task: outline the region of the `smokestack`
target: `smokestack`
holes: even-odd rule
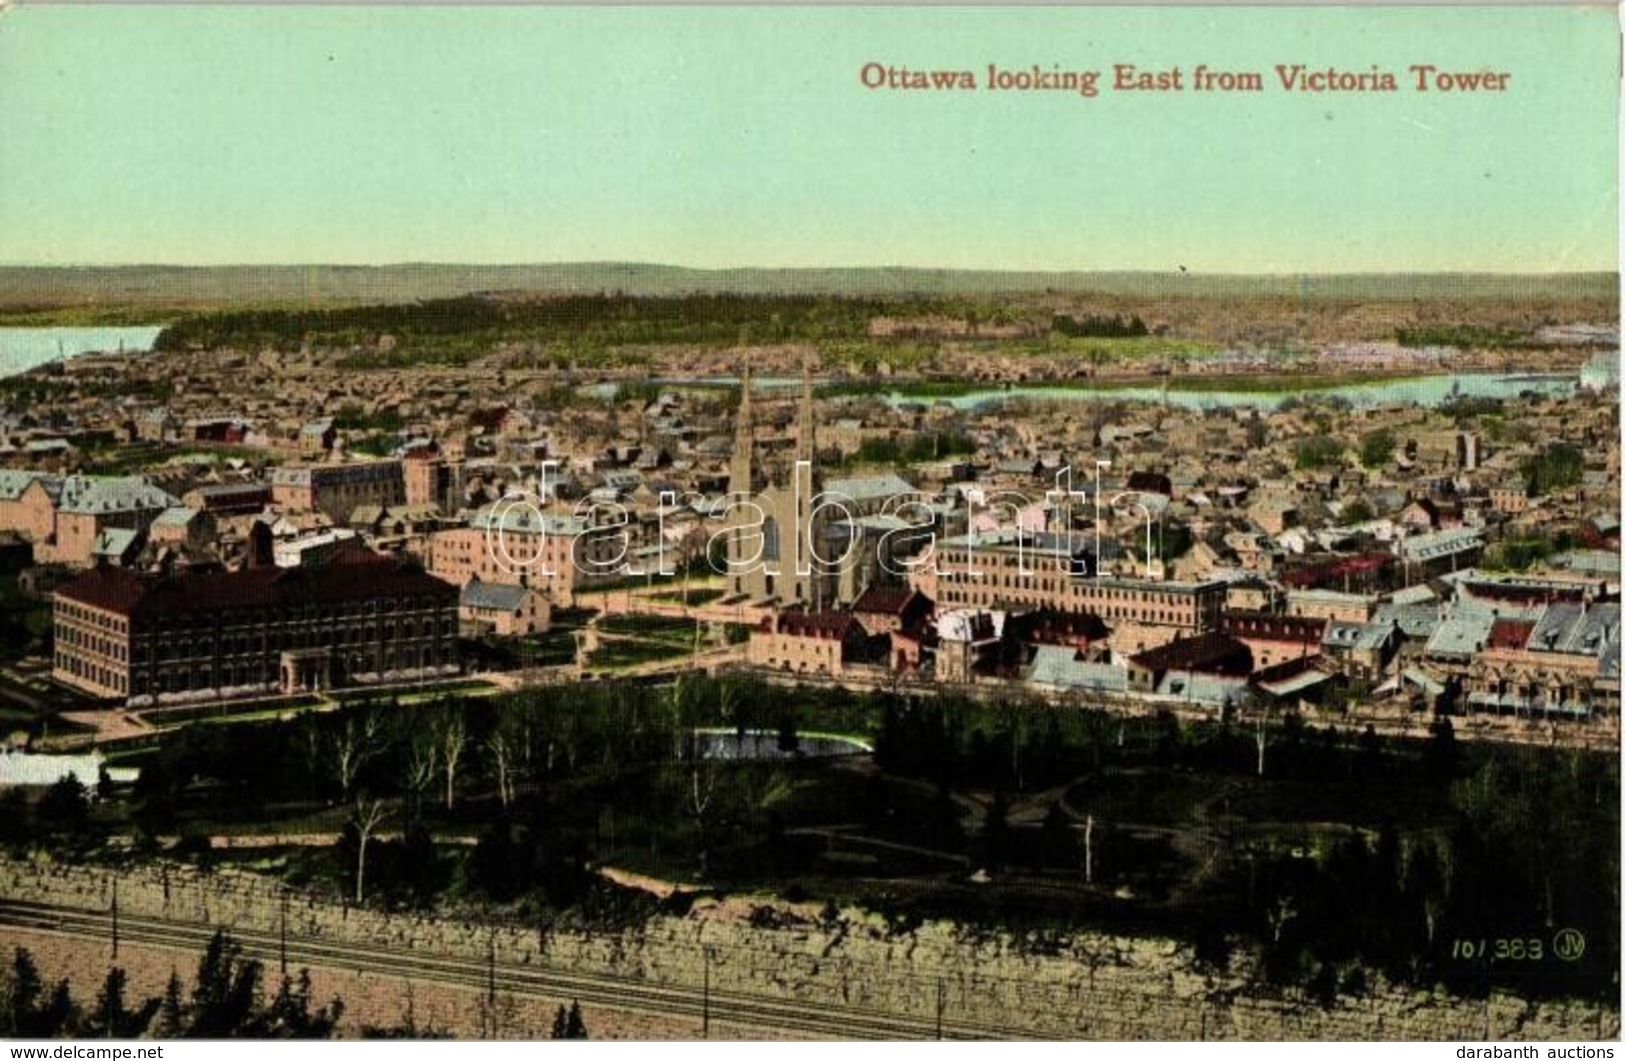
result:
[[[273,544],[273,537],[270,526],[261,520],[256,520],[251,526],[248,534],[247,551],[244,567],[251,568],[268,567],[274,565]]]

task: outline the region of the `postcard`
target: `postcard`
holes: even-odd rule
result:
[[[1290,7],[124,6],[16,3],[0,16],[0,1038],[58,1040],[359,1039],[551,1040],[1024,1040],[1446,1043],[1461,1057],[1609,1057],[1620,1031],[1619,17],[1612,6]]]

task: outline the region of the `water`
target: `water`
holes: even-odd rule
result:
[[[702,729],[694,732],[700,758],[726,760],[766,761],[845,756],[871,753],[872,748],[856,739],[827,735],[800,735],[794,752],[785,752],[779,748],[777,731],[747,730],[742,738],[734,730]]]
[[[946,403],[960,409],[997,404],[1018,398],[1055,402],[1091,401],[1158,403],[1189,410],[1247,407],[1274,409],[1287,400],[1335,397],[1347,400],[1355,409],[1398,404],[1436,407],[1457,396],[1509,399],[1529,390],[1547,397],[1573,396],[1579,384],[1576,376],[1568,374],[1527,374],[1462,373],[1418,376],[1321,388],[1313,386],[1313,376],[1305,376],[1305,387],[1273,390],[1247,390],[1245,379],[1237,379],[1234,389],[1211,391],[1183,391],[1171,388],[1165,393],[1158,384],[1125,387],[1055,386],[992,386],[950,394],[910,391],[906,386],[888,391],[878,385],[873,393],[893,406]],[[660,385],[736,386],[737,377],[716,376],[685,379],[659,378],[650,381]],[[754,379],[754,385],[763,391],[801,386],[800,379],[784,378]],[[608,381],[583,388],[595,397],[609,398],[618,393],[620,384]]]
[[[1237,407],[1276,408],[1289,399],[1341,398],[1357,409],[1399,404],[1436,407],[1456,397],[1508,399],[1527,391],[1550,397],[1573,396],[1579,383],[1574,375],[1468,373],[1415,377],[1321,388],[1310,386],[1286,390],[1250,391],[1239,381],[1235,390],[1201,391],[1162,390],[1159,386],[1100,388],[1084,386],[990,388],[941,397],[897,391],[884,396],[890,404],[931,404],[941,401],[963,410],[1019,398],[1053,402],[1090,401],[1161,403],[1191,411]]]
[[[71,357],[86,353],[109,352],[141,352],[150,350],[161,329],[160,325],[144,326],[30,327],[0,326],[0,377],[14,375],[61,357]]]

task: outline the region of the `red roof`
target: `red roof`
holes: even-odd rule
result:
[[[170,577],[144,577],[120,568],[99,567],[56,591],[60,597],[128,616],[170,616],[316,604],[341,604],[368,600],[427,597],[456,602],[458,591],[454,586],[406,562],[360,550],[337,553],[325,564],[315,568],[258,567],[234,572],[187,573]]]
[[[1536,623],[1529,621],[1501,618],[1493,622],[1487,640],[1488,647],[1501,649],[1520,650],[1526,646],[1534,630]]]
[[[1316,588],[1335,583],[1345,578],[1363,575],[1383,569],[1394,562],[1392,555],[1385,553],[1367,553],[1359,555],[1308,564],[1294,568],[1285,574],[1284,581],[1293,586],[1301,588]]]
[[[779,633],[796,636],[835,639],[842,639],[856,627],[856,618],[848,612],[827,611],[819,612],[787,611],[779,615],[777,629]]]
[[[876,586],[865,590],[852,605],[852,611],[860,613],[900,615],[916,595],[916,591],[908,587],[892,587]]]
[[[1174,641],[1166,645],[1131,657],[1131,662],[1139,668],[1159,673],[1170,671],[1187,671],[1236,676],[1247,676],[1253,669],[1252,653],[1244,643],[1214,630],[1194,637]]]
[[[1269,613],[1239,612],[1227,612],[1221,619],[1221,631],[1233,637],[1245,639],[1287,641],[1297,643],[1319,643],[1324,636],[1327,620],[1323,618],[1278,615]]]

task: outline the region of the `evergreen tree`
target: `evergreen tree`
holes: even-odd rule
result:
[[[19,1036],[28,1034],[27,1027],[42,992],[42,986],[37,967],[31,953],[25,948],[15,947],[5,1007],[7,1022],[6,1033]]]
[[[143,1034],[162,1004],[160,999],[151,997],[134,1010],[127,1008],[125,994],[128,983],[127,973],[119,967],[111,967],[97,998],[94,1011],[82,1030],[85,1035],[124,1039],[135,1038]]]
[[[68,980],[65,978],[57,982],[45,1004],[33,1016],[31,1029],[28,1034],[41,1038],[54,1038],[65,1034],[76,1022],[78,1008],[73,1001]]]
[[[181,996],[182,990],[182,983],[177,973],[172,970],[159,1008],[157,1023],[154,1029],[154,1036],[161,1039],[182,1037],[186,1028],[186,1016]]]
[[[578,1001],[573,1001],[567,1016],[564,1038],[572,1040],[585,1040],[589,1038],[582,1016],[581,1010]]]
[[[249,1027],[256,1011],[263,968],[259,962],[241,959],[241,946],[222,930],[217,930],[200,960],[197,977],[193,988],[189,1036],[204,1038],[225,1038],[241,1034]]]
[[[267,1038],[304,1039],[325,1039],[331,1036],[344,1010],[343,1002],[336,998],[327,1006],[313,1011],[311,1007],[311,981],[309,969],[302,969],[296,980],[284,976],[277,993],[263,1018],[261,1033]]]

